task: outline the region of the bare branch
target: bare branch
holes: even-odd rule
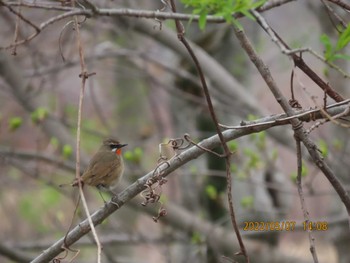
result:
[[[297,136],[303,143],[307,149],[314,162],[319,168],[327,178],[334,188],[338,194],[346,208],[349,216],[349,224],[350,222],[350,198],[347,192],[342,185],[342,184],[328,165],[320,155],[314,142],[310,140],[306,133],[305,129],[303,127],[301,122],[297,119],[292,119],[290,121]],[[240,29],[234,26],[234,30],[236,36],[240,42],[242,47],[246,52],[251,60],[259,71],[278,103],[279,103],[288,116],[292,116],[296,114],[289,104],[287,99],[283,95],[272,76],[268,68],[261,58],[257,54],[247,37],[245,33]]]
[[[228,147],[226,143],[219,125],[217,117],[213,106],[212,101],[202,68],[196,55],[188,42],[185,37],[185,32],[184,27],[179,20],[175,19],[175,23],[177,31],[178,38],[186,48],[192,59],[198,72],[204,94],[207,104],[210,115],[216,129],[216,131],[220,139],[222,147],[224,151],[224,155],[226,166],[227,192],[231,222],[240,245],[240,251],[234,254],[237,255],[243,255],[248,263],[250,262],[249,257],[242,238],[237,224],[233,202],[231,170],[231,156],[232,154]],[[174,0],[170,0],[172,11],[176,14],[176,8]],[[195,145],[199,147],[201,146]]]
[[[101,224],[106,218],[119,209],[125,204],[146,189],[145,183],[154,176],[154,169],[148,173],[129,186],[122,192],[112,198],[111,202],[109,202],[102,208],[91,215],[92,220],[95,226]],[[177,158],[173,158],[159,167],[159,171],[164,178],[180,167],[204,154],[207,152],[195,146],[193,146],[188,149],[178,154]],[[47,262],[51,260],[62,252],[63,237],[47,249],[41,254],[34,259],[32,263]],[[89,232],[90,228],[88,220],[85,220],[68,233],[66,241],[67,241],[67,245],[71,245]],[[254,130],[228,130],[223,132],[223,134],[225,141],[233,140],[245,135],[263,130],[261,126]],[[217,134],[208,138],[199,143],[200,146],[208,149],[212,149],[221,145],[221,142]],[[231,251],[236,238],[232,238],[232,243],[224,245],[230,247]],[[173,214],[175,212],[167,208],[169,213],[170,213],[174,216],[181,216],[181,214]],[[213,234],[208,226],[208,236]],[[176,219],[171,219],[175,221],[175,226],[179,224],[179,222],[176,223]],[[135,205],[139,205],[140,201],[136,201]],[[164,220],[168,220],[170,218],[165,216]],[[196,225],[192,218],[192,225]],[[246,243],[251,245],[250,241],[245,241]],[[227,230],[222,230],[225,232],[221,232],[227,234]],[[256,252],[260,250],[256,247],[252,252],[257,248]],[[117,207],[114,203],[118,203]],[[261,249],[261,243],[259,242],[260,246]],[[198,217],[196,220],[200,220]],[[220,235],[218,237],[223,238]]]
[[[78,183],[80,196],[92,233],[97,246],[97,263],[101,263],[101,254],[102,248],[95,228],[92,220],[86,200],[83,190],[83,185],[80,179],[80,144],[81,124],[83,105],[84,94],[86,81],[90,74],[88,74],[85,63],[84,52],[81,39],[80,30],[80,25],[77,16],[74,16],[74,20],[76,33],[77,47],[78,48],[81,67],[81,73],[79,76],[81,79],[81,86],[80,91],[78,112],[77,127],[76,160],[76,178]],[[67,240],[65,239],[64,245],[67,246]]]
[[[84,1],[86,5],[86,9],[82,9],[74,7],[68,7],[45,5],[34,3],[34,4],[18,2],[14,2],[4,3],[2,0],[0,3],[7,6],[9,9],[12,6],[23,6],[32,8],[58,11],[65,11],[67,12],[51,18],[45,22],[41,23],[39,27],[34,25],[36,32],[25,39],[17,41],[5,47],[0,47],[0,49],[7,49],[24,44],[35,38],[40,32],[50,25],[65,18],[77,16],[84,16],[88,18],[102,16],[123,16],[140,18],[163,19],[161,20],[174,19],[186,21],[192,21],[199,22],[200,16],[198,15],[173,13],[169,12],[152,11],[146,10],[136,10],[124,8],[122,9],[107,9],[99,8],[91,3],[90,1]],[[227,20],[223,17],[212,15],[207,15],[207,23],[225,23]],[[261,12],[268,10],[286,3],[293,0],[284,1],[280,1],[266,5],[257,10]],[[244,17],[242,13],[238,13],[236,14],[231,14],[236,18]]]
[[[302,209],[305,221],[305,224],[308,224],[310,220],[309,219],[309,213],[307,209],[304,197],[301,178],[302,178],[302,160],[301,145],[300,141],[297,136],[296,138],[295,136],[296,145],[297,157],[297,179],[296,181],[300,200],[301,204],[301,209]],[[309,238],[310,247],[310,251],[313,257],[314,263],[318,263],[318,261],[315,244],[314,242],[314,238],[312,234],[312,230],[308,228],[307,229],[307,230]]]
[[[350,11],[350,5],[340,0],[328,0],[328,1],[333,3],[349,11]]]
[[[265,20],[259,13],[254,10],[252,10],[253,15],[257,18],[258,23],[268,34],[271,38],[281,50],[282,53],[291,56],[296,66],[298,67],[314,81],[322,90],[326,92],[328,96],[329,96],[338,102],[345,99],[333,88],[329,84],[324,82],[304,61],[301,56],[302,52],[308,51],[319,59],[327,64],[333,68],[336,69],[345,76],[348,77],[349,75],[332,63],[329,63],[316,53],[309,48],[305,48],[293,50],[292,51],[289,47],[275,31],[269,26]],[[300,56],[296,55],[297,51],[301,53]]]
[[[31,261],[33,259],[24,253],[16,250],[15,250],[4,245],[0,243],[0,255],[1,255],[13,261],[21,263],[26,263]]]

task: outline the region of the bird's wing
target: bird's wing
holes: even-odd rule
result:
[[[100,184],[104,184],[108,185],[111,180],[113,180],[112,175],[115,170],[120,163],[119,159],[116,157],[115,153],[109,152],[108,153],[104,152],[97,152],[92,159],[88,167],[82,176],[83,182],[91,186],[96,186]]]

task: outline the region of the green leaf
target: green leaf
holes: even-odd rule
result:
[[[242,207],[245,208],[252,208],[254,204],[254,197],[252,196],[246,196],[244,197],[240,200],[240,202]]]
[[[231,141],[230,141],[226,144],[228,144],[228,147],[231,152],[236,152],[238,148],[238,142],[235,140]]]
[[[302,177],[306,177],[308,174],[308,170],[307,166],[303,163],[302,164],[302,168],[301,175]]]
[[[200,244],[204,241],[202,241],[202,236],[200,232],[194,231],[192,234],[191,239],[191,243],[194,244]]]
[[[258,168],[261,164],[261,159],[257,152],[256,152],[248,148],[244,150],[244,154],[248,157],[250,158],[248,162],[248,167],[254,169],[254,168]]]
[[[71,145],[65,144],[62,149],[62,154],[65,159],[67,159],[71,157],[73,153],[73,149]]]
[[[142,149],[140,147],[136,147],[133,151],[129,150],[124,153],[123,156],[126,160],[134,163],[139,164],[141,161],[144,154]]]
[[[336,46],[336,50],[338,51],[346,47],[350,41],[350,22],[347,27],[340,35],[337,42]]]
[[[253,114],[248,114],[247,119],[248,117],[248,121],[253,121],[259,118],[257,117],[259,116],[257,116]]]
[[[302,164],[302,168],[301,175],[302,177],[306,177],[308,174],[308,170],[307,166],[303,163]],[[297,180],[297,172],[295,171],[296,172],[292,172],[290,175],[291,180],[295,183]]]
[[[338,54],[334,54],[332,57],[332,61],[336,59],[339,59],[350,60],[350,55],[342,54],[340,53],[336,53]]]
[[[125,160],[129,161],[133,161],[133,155],[132,151],[128,150],[129,151],[125,151],[125,154],[124,152],[123,156],[125,159]]]
[[[233,19],[233,23],[239,30],[243,30],[243,26],[241,25],[237,19]]]
[[[143,155],[143,151],[140,147],[136,147],[134,150],[135,159],[138,161],[140,161],[142,159]]]
[[[202,30],[204,30],[206,25],[206,19],[207,13],[206,11],[202,11],[200,14],[199,21],[198,20],[199,26],[199,28]]]
[[[9,122],[9,127],[10,131],[14,131],[18,129],[23,123],[23,119],[20,117],[14,117],[10,119]]]
[[[333,47],[329,37],[325,34],[322,34],[320,38],[321,43],[324,45],[325,49],[324,55],[326,60],[329,61],[333,55],[334,51],[333,52]]]
[[[45,119],[48,115],[48,110],[42,107],[37,108],[35,111],[34,110],[31,114],[31,118],[32,122],[36,124],[39,123]]]
[[[255,20],[254,16],[249,11],[258,7],[265,3],[267,0],[254,1],[250,0],[181,0],[181,2],[185,4],[186,7],[192,7],[193,9],[192,14],[199,14],[199,25],[200,29],[204,29],[206,25],[206,18],[209,13],[216,16],[221,16],[225,19],[227,23],[233,23],[242,30],[241,24],[237,20],[233,18],[233,13],[241,13],[253,20]]]
[[[328,148],[327,144],[324,140],[320,140],[318,143],[318,147],[322,154],[322,155],[324,158],[328,156]]]
[[[267,2],[267,0],[259,0],[261,1],[257,1],[253,3],[252,2],[250,9],[255,9],[261,6]]]
[[[249,12],[251,11],[245,10],[241,10],[240,12],[245,16],[254,21],[255,21],[255,17]]]
[[[209,198],[213,200],[217,199],[218,193],[216,188],[212,185],[208,185],[207,187],[206,185],[205,191]]]

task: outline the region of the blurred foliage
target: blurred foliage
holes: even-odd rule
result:
[[[251,134],[249,137],[255,142],[258,149],[258,150],[262,150],[261,151],[266,149],[266,131],[262,131],[260,132]]]
[[[249,195],[250,196],[245,196],[241,198],[240,203],[242,207],[248,209],[253,207],[254,203],[254,197]]]
[[[212,185],[207,185],[205,189],[205,191],[207,195],[210,199],[215,200],[217,198],[218,194],[217,189]]]
[[[45,223],[45,218],[43,215],[43,213],[47,214],[56,212],[55,206],[59,204],[61,200],[62,195],[54,189],[49,187],[43,186],[42,188],[25,194],[22,194],[20,199],[18,208],[21,216],[33,227],[40,232],[44,232],[49,231]]]
[[[250,148],[245,148],[243,152],[244,152],[245,156],[248,157],[247,167],[251,169],[261,168],[263,166],[263,162],[258,152]]]
[[[73,149],[71,145],[65,144],[62,149],[62,155],[65,159],[69,159],[72,155],[73,153]]]
[[[31,119],[34,124],[37,124],[44,120],[48,115],[48,110],[46,108],[42,107],[38,107],[36,110],[31,113]]]
[[[204,239],[204,238],[199,232],[195,231],[194,231],[191,236],[191,243],[194,244],[199,244],[203,243]]]
[[[198,24],[200,29],[204,30],[206,26],[207,15],[212,14],[210,15],[221,16],[230,24],[233,23],[238,26],[241,27],[239,23],[233,16],[234,13],[241,13],[245,16],[253,20],[255,20],[254,16],[250,12],[251,9],[255,9],[264,4],[267,0],[260,0],[256,1],[252,0],[182,0],[180,1],[186,5],[184,6],[193,8],[193,13],[200,16]]]
[[[302,165],[301,174],[302,177],[306,177],[308,174],[308,169],[306,165],[305,165],[303,161]],[[291,173],[290,176],[291,180],[295,183],[297,180],[297,172],[295,171]]]
[[[335,44],[333,44],[331,38],[327,35],[325,34],[321,35],[320,40],[324,47],[324,56],[326,61],[331,62],[336,61],[334,60],[341,59],[350,60],[350,56],[345,54],[342,52],[348,45],[350,41],[350,22],[345,29],[341,32]]]
[[[238,142],[236,141],[238,140],[232,140],[234,141],[230,141],[227,143],[228,147],[231,152],[236,152],[239,146]]]
[[[143,149],[139,147],[137,147],[132,150],[127,150],[123,155],[124,159],[135,164],[141,164],[142,156],[143,158],[144,153]]]
[[[12,117],[8,122],[9,129],[10,131],[14,131],[21,127],[23,123],[23,119],[20,117]]]
[[[326,142],[326,141],[321,139],[321,140],[318,141],[318,148],[321,152],[322,155],[325,159],[328,156],[329,150],[328,146]]]

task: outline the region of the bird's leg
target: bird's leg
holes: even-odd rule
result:
[[[114,192],[108,188],[105,185],[101,184],[100,184],[96,186],[98,188],[99,192],[100,195],[103,200],[105,205],[107,204],[106,200],[104,199],[101,191],[104,191],[109,193],[113,196],[115,196],[118,194]],[[119,205],[115,202],[113,202],[112,200],[109,202],[115,205],[119,208]]]
[[[107,203],[102,194],[101,190],[99,188],[99,193],[105,205]]]
[[[113,197],[117,195],[118,194],[111,190],[108,191],[112,194],[112,198],[113,198]],[[117,203],[112,201],[112,200],[111,198],[111,201],[110,202],[115,205],[116,205],[119,210],[120,205],[119,207],[119,203],[118,205]]]
[[[102,199],[105,205],[107,203],[103,196],[101,191],[105,191],[106,189],[106,188],[103,184],[100,184],[96,185],[96,186]]]

